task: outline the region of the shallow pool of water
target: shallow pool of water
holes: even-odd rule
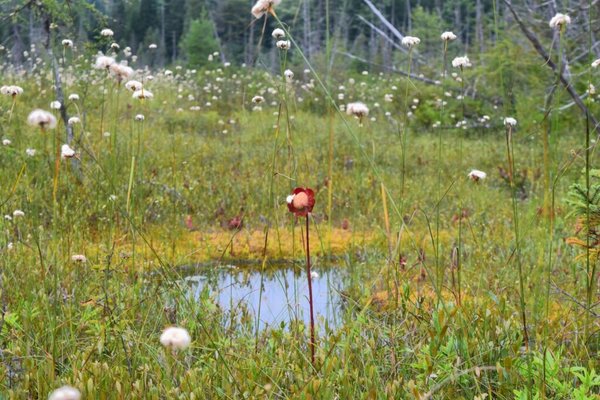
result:
[[[255,327],[258,320],[259,329],[289,326],[290,321],[301,320],[308,324],[309,320],[308,284],[305,272],[288,267],[264,272],[237,268],[233,266],[222,268],[206,270],[185,277],[192,298],[199,299],[204,290],[208,290],[211,296],[227,314],[236,316],[240,309],[244,307],[253,318]],[[313,301],[316,322],[321,330],[327,325],[332,328],[339,324],[341,309],[341,292],[343,283],[343,269],[328,266],[328,269],[313,269],[319,276],[312,279]]]

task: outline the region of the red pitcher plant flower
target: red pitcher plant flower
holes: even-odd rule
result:
[[[298,217],[306,216],[311,213],[315,203],[314,195],[314,191],[309,188],[296,187],[293,191],[291,195],[287,196],[286,200],[289,211],[293,213]]]

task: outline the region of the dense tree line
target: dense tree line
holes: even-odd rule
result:
[[[276,23],[272,17],[266,21],[253,19],[250,13],[252,0],[97,0],[76,2],[59,0],[8,0],[1,3],[3,22],[0,26],[0,39],[3,46],[12,51],[14,63],[24,62],[23,52],[30,49],[31,44],[44,43],[45,28],[41,10],[52,11],[60,36],[103,49],[99,30],[108,27],[115,31],[114,40],[123,48],[128,45],[142,62],[167,65],[177,60],[185,60],[190,66],[200,66],[207,61],[207,55],[219,50],[221,60],[239,64],[257,62],[272,63],[277,61],[269,35]],[[355,60],[368,60],[385,65],[392,64],[400,43],[363,0],[284,0],[277,8],[278,17],[288,26],[309,59],[319,61],[327,54],[329,63],[336,57],[355,56]],[[419,49],[419,56],[426,59],[439,51],[439,34],[445,30],[452,30],[458,35],[461,44],[470,54],[484,51],[488,45],[496,40],[496,33],[512,21],[503,0],[377,0],[372,3],[399,32],[420,37],[424,43]],[[533,26],[547,27],[547,20],[558,11],[571,13],[580,26],[572,35],[588,35],[586,18],[597,18],[599,4],[595,1],[584,0],[580,2],[549,1],[542,4],[534,1],[513,1],[514,5],[525,14]],[[151,42],[159,46],[152,56],[147,50]],[[598,56],[599,46],[592,49]]]

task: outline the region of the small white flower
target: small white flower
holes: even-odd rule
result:
[[[597,59],[591,63],[591,66],[594,68],[598,68],[596,67],[600,66],[600,58],[598,59]]]
[[[277,40],[279,40],[285,37],[285,32],[284,30],[280,28],[275,28],[272,33],[272,37]]]
[[[469,178],[476,182],[484,179],[488,176],[487,175],[485,172],[478,170],[475,169],[471,171],[470,172],[468,175]]]
[[[170,349],[174,351],[180,350],[184,350],[190,346],[191,342],[191,338],[187,330],[183,328],[177,327],[169,327],[164,330],[160,337],[160,341],[163,346]]]
[[[120,48],[119,44],[117,43],[112,43],[110,46],[111,48],[115,50],[119,50]]]
[[[73,41],[68,39],[64,39],[63,41],[62,39],[62,45],[65,47],[73,47]]]
[[[68,119],[68,125],[72,125],[77,124],[81,122],[79,118],[77,117],[72,117]]]
[[[513,127],[517,125],[517,120],[514,118],[510,117],[506,117],[505,119],[504,117],[504,125],[507,126],[511,126]]]
[[[549,26],[552,28],[560,28],[567,25],[571,23],[571,19],[568,15],[560,13],[557,13],[549,22]]]
[[[296,195],[292,194],[286,197],[286,200],[287,204],[292,204],[293,200],[295,196]]]
[[[452,41],[456,39],[457,37],[454,33],[450,31],[446,31],[441,34],[441,39],[444,41]]]
[[[48,400],[81,400],[81,395],[78,389],[70,386],[64,386],[55,390],[49,396]]]
[[[25,215],[25,214],[22,210],[16,209],[18,210],[13,211],[13,217],[15,218],[24,217]]]
[[[263,96],[257,95],[252,98],[252,102],[256,104],[259,104],[264,102],[265,100]]]
[[[61,148],[61,158],[63,159],[72,158],[76,155],[75,150],[74,150],[67,144],[63,144]]]
[[[26,151],[26,155],[30,156],[31,157],[35,156],[36,152],[36,150],[32,148],[27,148]]]
[[[411,48],[419,44],[420,43],[420,39],[416,37],[410,36],[404,36],[402,40],[402,44],[407,47]]]
[[[319,274],[317,272],[313,271],[311,273],[311,279],[317,279],[319,278]]]
[[[10,139],[4,139],[3,138],[2,143],[4,146],[8,146],[12,143]]]
[[[100,33],[102,37],[103,36],[106,37],[110,37],[114,36],[114,32],[110,29],[107,28],[103,29],[102,29]]]
[[[158,46],[155,44],[153,43],[149,45],[149,49],[154,50],[152,49],[157,49]]]
[[[135,116],[135,120],[138,121],[144,121],[145,117],[143,114],[138,114]]]
[[[79,95],[74,93],[72,94],[70,94],[68,98],[71,101],[76,101],[80,99]]]
[[[458,57],[454,58],[452,62],[452,66],[456,68],[460,68],[471,67],[472,65],[468,57],[466,56],[461,56],[463,57]]]
[[[288,40],[279,40],[281,41],[277,41],[276,46],[281,50],[289,50],[291,46],[291,42]]]
[[[58,101],[52,101],[50,104],[50,108],[52,109],[59,110],[61,107],[61,103]]]

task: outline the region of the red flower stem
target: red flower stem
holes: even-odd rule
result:
[[[307,213],[306,218],[306,265],[308,284],[309,295],[310,317],[310,339],[311,361],[314,368],[315,365],[315,342],[314,317],[313,306],[312,283],[310,255],[309,230],[309,216]]]

